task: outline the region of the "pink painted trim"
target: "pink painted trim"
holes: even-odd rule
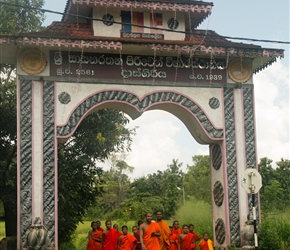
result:
[[[128,8],[139,8],[151,10],[173,11],[188,12],[194,12],[210,14],[212,10],[212,6],[206,3],[202,5],[184,4],[173,3],[155,2],[136,2],[117,0],[77,0],[79,1],[73,0],[73,3],[82,5],[83,4],[95,6],[100,6]]]
[[[224,190],[225,190],[224,195],[225,193],[224,199],[225,205],[224,203],[225,211],[225,221],[226,241],[226,245],[230,245],[231,244],[230,239],[230,231],[229,212],[228,192],[228,185],[227,172],[227,168],[226,155],[227,157],[226,150],[226,136],[225,125],[223,129],[224,131],[224,136],[222,144],[222,150],[223,172]],[[222,102],[221,100],[222,106],[222,113],[224,124],[225,124],[224,102],[224,89],[222,89]]]
[[[54,189],[55,195],[54,194],[55,200],[54,199],[55,204],[55,213],[54,217],[55,227],[55,249],[58,249],[58,159],[57,161],[58,155],[58,143],[56,135],[57,129],[57,119],[56,121],[57,114],[57,110],[56,105],[54,105],[54,134],[55,132],[54,141],[54,157],[55,171],[55,175],[54,179],[55,181],[54,185],[55,185]],[[57,86],[56,81],[55,83],[54,81],[54,86],[55,92],[56,94]],[[57,98],[55,94],[54,96],[54,103],[56,104],[57,102]]]
[[[20,127],[21,118],[20,120],[21,113],[20,106],[20,81],[21,80],[17,79],[17,139],[17,164],[17,249],[20,249],[21,240],[20,229],[21,225],[20,216],[21,207],[20,200],[20,191],[21,193],[20,186],[20,166],[21,168],[20,161],[20,146],[21,142]]]
[[[65,126],[68,122],[70,118],[73,113],[81,103],[82,103],[87,99],[99,93],[106,91],[121,91],[133,94],[137,97],[139,101],[143,100],[146,97],[152,94],[166,91],[167,90],[163,90],[153,91],[148,93],[141,98],[136,94],[130,91],[126,91],[119,89],[105,89],[107,90],[98,91],[93,93],[85,98],[84,98],[75,105],[75,107],[70,113],[65,123],[57,126],[61,127],[59,126]],[[139,110],[134,106],[128,103],[123,101],[109,100],[110,101],[105,101],[94,106],[89,109],[82,117],[76,125],[74,129],[71,133],[66,136],[58,136],[58,138],[67,138],[71,136],[75,131],[81,122],[86,116],[86,114],[96,107],[97,107],[106,103],[123,103],[131,107],[137,111],[139,112]],[[179,106],[183,109],[188,110],[189,114],[193,116],[204,132],[208,137],[209,138],[214,141],[220,141],[220,138],[214,138],[209,135],[195,115],[192,115],[189,109],[186,108],[179,104],[173,103],[168,101],[164,101],[164,102],[155,103],[151,105],[150,105],[142,112],[145,112],[151,108],[152,107],[161,104],[168,103],[173,104]],[[168,92],[175,93],[183,96],[187,98],[193,102],[206,114],[205,110],[195,101],[187,95],[184,94],[177,91],[168,90]],[[211,123],[215,129],[223,129],[221,128],[217,128],[209,117],[206,115],[207,118]]]
[[[31,137],[32,143],[32,167],[31,165],[32,171],[32,201],[31,199],[32,205],[32,221],[35,217],[35,212],[34,201],[35,203],[34,194],[34,184],[35,180],[34,167],[35,167],[34,162],[34,149],[35,151],[34,142],[35,135],[34,133],[35,129],[34,126],[35,120],[34,122],[35,117],[33,116],[35,116],[34,111],[35,113],[34,105],[35,107],[34,90],[35,92],[34,86],[35,88],[35,82],[33,81],[31,82],[32,86],[32,102],[31,100],[32,106],[32,112],[31,110],[32,118],[32,133]]]

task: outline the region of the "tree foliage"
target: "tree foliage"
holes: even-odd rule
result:
[[[42,8],[44,4],[44,0],[16,0],[18,1],[12,0],[4,0],[0,5],[0,34],[4,34],[15,35],[22,33],[33,31],[37,31],[41,29],[41,26],[44,19],[44,13],[41,11],[34,8]],[[28,8],[24,8],[19,6],[28,6]]]
[[[128,129],[124,126],[130,121],[123,114],[115,110],[110,110],[104,109],[92,113],[84,119],[71,138],[65,143],[60,143],[58,149],[59,189],[59,236],[60,242],[69,240],[77,225],[85,215],[88,208],[95,204],[96,197],[108,194],[104,186],[107,180],[113,181],[113,178],[107,178],[107,173],[104,174],[103,170],[97,166],[96,161],[104,160],[111,153],[121,150],[130,150],[131,136],[135,133],[135,129]],[[124,165],[118,163],[115,167],[124,168]],[[122,178],[122,174],[117,175]],[[116,192],[116,197],[119,197]]]
[[[15,65],[9,65],[4,63],[0,65],[0,199],[3,203],[5,214],[5,219],[6,235],[11,236],[16,235],[17,228],[17,224],[16,220],[17,216],[16,206],[17,194],[16,180],[17,164],[16,156],[17,148],[16,99]],[[44,0],[33,1],[35,0],[20,0],[16,1],[12,0],[5,0],[0,2],[0,34],[16,35],[25,32],[39,30],[44,16],[42,12],[38,10],[27,9],[16,6],[12,6],[8,4],[26,5],[32,7],[40,8],[44,5]]]
[[[262,177],[262,187],[260,191],[261,197],[261,201],[262,211],[268,212],[274,209],[283,210],[285,207],[290,206],[290,161],[282,159],[276,163],[278,167],[273,168],[272,164],[272,160],[266,158],[261,158],[259,165],[259,171]]]
[[[184,182],[186,193],[191,196],[196,198],[198,200],[202,200],[207,202],[211,205],[211,197],[210,174],[210,159],[208,155],[196,155],[192,157],[193,163],[193,165],[189,166],[188,164],[187,169],[187,173],[185,174],[185,178]]]

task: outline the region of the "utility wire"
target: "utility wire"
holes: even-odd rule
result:
[[[263,39],[247,38],[241,37],[237,37],[225,36],[209,34],[194,34],[191,32],[174,30],[170,29],[154,27],[147,26],[135,24],[131,24],[122,22],[113,21],[111,22],[115,24],[128,25],[136,27],[151,29],[165,31],[169,32],[186,34],[199,36],[208,37],[212,37],[228,39],[235,40],[249,41],[258,42],[270,43],[285,44],[290,44],[290,41],[273,40]],[[92,21],[103,21],[103,19],[95,18],[79,15],[54,11],[46,9],[39,8],[17,4],[16,4],[0,1],[0,4],[27,9],[36,10],[38,11],[61,15],[64,16],[68,16],[80,18]]]

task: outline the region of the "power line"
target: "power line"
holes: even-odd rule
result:
[[[64,16],[69,16],[88,20],[93,21],[103,21],[103,19],[95,18],[79,15],[61,12],[45,9],[34,7],[11,3],[0,1],[0,4],[27,9],[35,10],[48,13],[56,14]],[[263,39],[248,38],[240,37],[225,36],[209,34],[207,32],[204,34],[198,34],[197,36],[221,38],[235,40],[248,41],[257,42],[272,43],[283,44],[290,44],[290,41],[273,40]],[[112,23],[117,24],[134,26],[135,27],[158,30],[170,32],[177,33],[192,35],[196,35],[191,32],[174,30],[170,29],[153,27],[135,24],[130,24],[122,22],[112,21]]]

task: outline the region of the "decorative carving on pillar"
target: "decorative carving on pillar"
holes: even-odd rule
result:
[[[20,232],[21,242],[22,246],[26,242],[25,233],[31,225],[32,217],[32,164],[31,166],[32,158],[32,95],[32,82],[27,80],[21,80],[20,85],[20,138],[17,139],[20,141],[20,205]]]
[[[223,244],[225,241],[226,234],[224,221],[220,218],[216,221],[215,226],[215,230],[216,240],[217,240],[219,244]]]
[[[44,222],[46,226],[48,232],[47,237],[47,247],[49,248],[54,249],[55,235],[55,197],[56,193],[55,186],[55,146],[54,137],[55,139],[54,108],[55,105],[54,100],[54,82],[50,81],[45,81],[43,84],[43,146],[43,150],[44,154],[43,159],[43,198],[44,203],[43,204]]]
[[[36,217],[33,224],[30,227],[27,231],[25,235],[26,235],[26,242],[24,247],[23,250],[33,250],[48,249],[46,248],[47,234],[47,230],[44,225],[41,224],[41,219],[38,217]]]
[[[222,156],[221,149],[219,144],[216,144],[211,147],[211,152],[212,166],[215,170],[219,170],[221,166],[222,162]]]
[[[220,104],[220,102],[217,98],[213,97],[209,99],[209,106],[213,109],[215,109],[219,108]]]
[[[150,94],[146,96],[141,100],[138,99],[138,97],[131,93],[115,90],[117,91],[104,91],[96,94],[90,97],[81,103],[74,111],[70,117],[68,122],[66,125],[57,127],[57,136],[66,136],[70,134],[73,130],[82,117],[88,110],[94,106],[103,102],[111,100],[118,101],[126,102],[135,107],[139,112],[143,112],[147,108],[152,105],[164,102],[169,102],[177,104],[182,106],[186,109],[190,111],[199,121],[210,136],[214,138],[223,138],[223,130],[215,128],[201,108],[192,100],[180,94],[172,92],[158,92]]]
[[[254,105],[253,100],[254,96],[253,93],[253,88],[251,87],[249,88],[244,88],[243,91],[244,113],[244,117],[245,139],[246,161],[246,166],[247,168],[251,168],[256,166],[256,156],[255,135],[254,113]],[[251,212],[252,210],[252,197],[249,193],[248,198],[249,202],[248,202],[250,210]],[[257,222],[259,222],[259,211],[258,213],[259,208],[260,207],[256,206]],[[255,200],[258,201],[258,194],[255,195]]]
[[[213,194],[214,199],[215,203],[217,206],[221,206],[223,204],[224,196],[224,190],[221,182],[220,181],[216,181],[214,185]]]
[[[227,174],[228,186],[228,199],[230,219],[230,227],[231,243],[235,242],[238,248],[240,244],[240,228],[239,224],[240,224],[238,215],[239,213],[239,199],[237,183],[238,183],[237,178],[236,148],[235,130],[234,109],[234,88],[224,88],[224,102],[225,124],[225,129],[226,151]]]
[[[58,101],[59,99],[60,103],[65,104],[69,104],[67,103],[71,102],[71,97],[69,93],[65,92],[61,92],[58,96]]]

